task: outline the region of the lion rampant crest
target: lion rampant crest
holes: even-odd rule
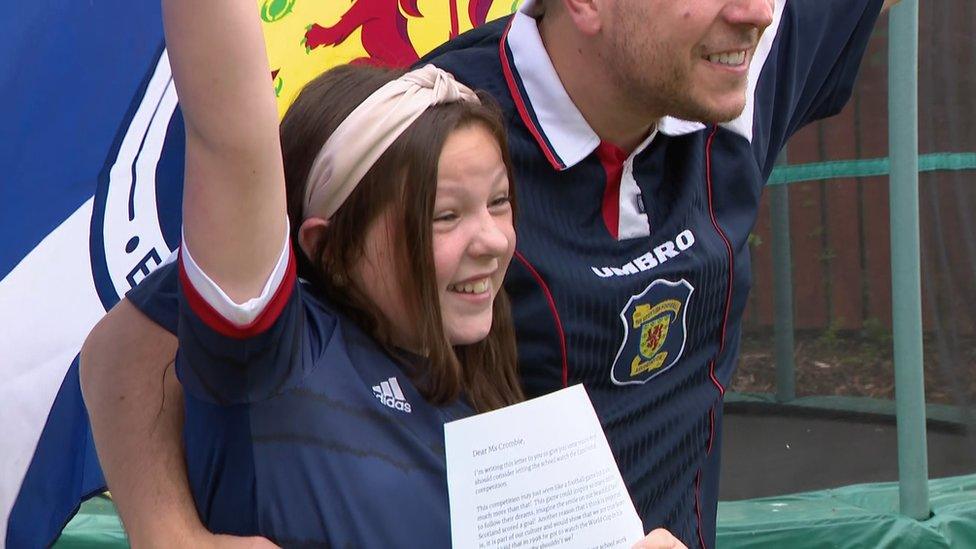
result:
[[[632,297],[621,312],[620,316],[624,326],[623,340],[611,369],[611,379],[616,384],[642,384],[672,367],[682,355],[686,339],[686,315],[689,299],[695,289],[684,279],[676,282],[660,279],[654,281],[641,293]]]

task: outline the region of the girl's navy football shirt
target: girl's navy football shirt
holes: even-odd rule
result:
[[[177,373],[184,388],[186,417],[184,431],[187,467],[192,492],[204,524],[213,532],[265,536],[285,547],[391,547],[396,546],[449,547],[451,538],[442,424],[473,413],[463,401],[442,407],[428,405],[411,382],[411,369],[419,358],[393,357],[294,275],[293,260],[278,288],[256,319],[244,326],[233,324],[219,314],[190,282],[182,261],[161,267],[128,297],[158,322],[179,334]],[[175,296],[179,301],[178,317],[152,307],[143,297],[157,299]]]

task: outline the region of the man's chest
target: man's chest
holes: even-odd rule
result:
[[[749,286],[748,236],[754,223],[761,184],[748,144],[710,138],[710,131],[677,138],[664,137],[636,158],[623,172],[621,188],[632,178],[634,210],[645,215],[649,234],[635,238],[616,239],[607,228],[606,211],[607,170],[593,157],[561,173],[531,159],[532,149],[514,150],[517,168],[518,254],[505,284],[513,298],[522,367],[532,392],[534,374],[541,369],[549,380],[562,368],[566,381],[624,385],[642,384],[677,367],[693,370],[716,356],[731,322],[739,317]]]

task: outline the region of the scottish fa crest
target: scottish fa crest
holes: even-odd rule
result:
[[[142,88],[137,92],[100,177],[92,220],[90,249],[94,281],[99,297],[107,310],[152,271],[166,260],[179,239],[179,207],[182,190],[183,138],[182,119],[177,114],[177,98],[166,52],[162,51],[155,67],[150,71]]]
[[[653,282],[641,293],[632,297],[621,311],[620,317],[624,326],[624,334],[622,342],[611,369],[611,380],[617,385],[642,384],[671,368],[681,358],[687,337],[686,326],[687,307],[694,288],[684,279],[677,282],[659,279]]]

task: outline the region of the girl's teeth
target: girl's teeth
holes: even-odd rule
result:
[[[487,280],[488,279],[473,283],[466,283],[462,285],[451,285],[451,290],[461,293],[481,294],[488,290],[489,281]]]

